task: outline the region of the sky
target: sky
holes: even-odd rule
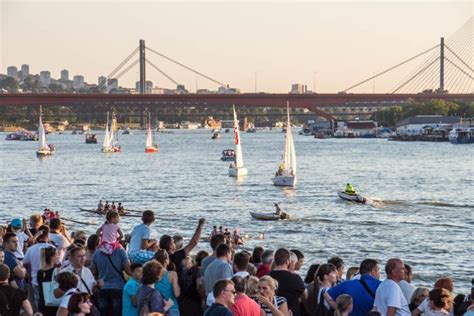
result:
[[[87,83],[97,83],[98,76],[110,74],[138,45],[140,39],[144,39],[147,46],[219,81],[247,92],[264,92],[287,93],[293,83],[303,83],[320,93],[337,92],[438,44],[441,36],[448,37],[457,31],[473,14],[473,3],[469,1],[326,1],[218,1],[213,2],[193,1],[78,1],[0,0],[0,73],[6,73],[7,66],[29,64],[31,73],[50,70],[53,78],[58,78],[61,69],[68,69],[70,76],[83,75]],[[217,84],[179,67],[148,51],[146,58],[192,92],[197,88],[217,89]],[[389,75],[363,85],[353,92],[387,92],[419,64],[415,61]],[[154,86],[174,88],[174,84],[150,66],[147,66],[147,80],[153,81]],[[140,75],[136,66],[119,78],[119,85],[133,88]]]

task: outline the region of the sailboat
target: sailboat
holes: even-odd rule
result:
[[[38,135],[39,139],[38,140],[38,149],[36,152],[37,156],[40,157],[49,156],[54,154],[55,152],[55,146],[52,144],[48,145],[46,142],[46,135],[43,123],[42,122],[42,109],[40,105],[40,113],[39,120]]]
[[[246,167],[244,167],[243,159],[242,154],[241,142],[239,130],[239,126],[235,109],[233,105],[233,122],[234,126],[235,146],[235,162],[236,163],[232,162],[229,168],[229,177],[238,177],[247,175],[248,171]]]
[[[290,122],[289,107],[289,102],[287,102],[287,118],[285,142],[285,148],[283,156],[283,160],[280,164],[278,170],[272,179],[274,186],[282,186],[291,187],[295,186],[297,182],[296,169],[296,156],[292,134]]]
[[[146,142],[145,153],[157,153],[158,151],[158,145],[153,143],[153,137],[151,127],[151,118],[149,113],[148,112],[147,121]]]
[[[112,112],[112,117],[110,133],[110,145],[112,146],[113,152],[121,152],[121,146],[118,144],[118,134],[116,126],[116,121],[117,123],[116,117],[114,112]],[[116,133],[116,138],[117,140],[114,141],[114,133]]]
[[[113,143],[114,129],[115,125],[114,123],[115,119],[113,116],[112,121],[110,124],[110,131],[109,128],[109,114],[107,111],[107,121],[105,130],[103,143],[102,148],[102,152],[107,153],[120,152],[121,150],[120,146],[117,146],[117,145]]]

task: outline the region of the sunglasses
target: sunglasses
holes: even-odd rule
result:
[[[236,291],[234,290],[226,290],[226,289],[223,291],[230,292],[234,295],[236,295]]]

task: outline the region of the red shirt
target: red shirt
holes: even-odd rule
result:
[[[246,295],[244,294],[238,294],[235,298],[235,302],[233,306],[230,307],[231,310],[234,316],[260,316],[260,306],[253,300]]]
[[[260,278],[266,275],[271,271],[270,268],[270,264],[260,264],[258,267],[256,275],[259,279]]]

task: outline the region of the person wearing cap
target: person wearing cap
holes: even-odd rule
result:
[[[21,220],[20,218],[16,218],[11,221],[10,226],[13,233],[17,236],[18,240],[18,247],[15,253],[16,258],[20,260],[23,260],[24,256],[25,244],[31,236],[31,234],[25,224],[27,220]],[[22,230],[25,228],[25,231]]]

